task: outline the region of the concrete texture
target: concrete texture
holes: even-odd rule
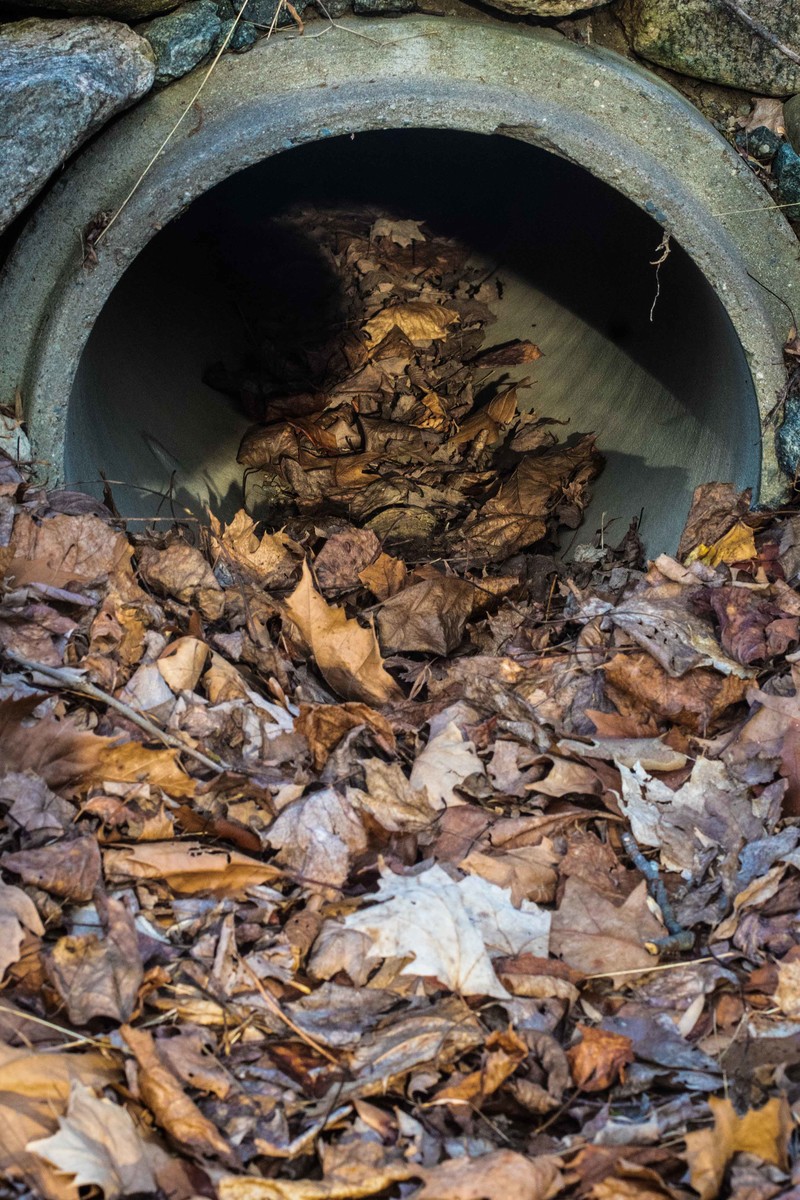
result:
[[[272,155],[366,130],[440,129],[485,134],[488,157],[472,148],[473,178],[488,178],[505,202],[495,207],[495,245],[476,237],[476,250],[491,259],[503,251],[509,303],[500,327],[521,332],[540,321],[552,343],[542,367],[551,381],[533,395],[538,410],[573,419],[572,429],[596,428],[611,457],[591,520],[613,515],[619,523],[645,507],[651,549],[673,548],[692,485],[722,476],[759,488],[764,499],[779,499],[784,487],[771,437],[759,442],[759,412],[766,419],[784,382],[781,348],[800,289],[797,242],[768,197],[720,136],[676,93],[618,56],[575,45],[550,32],[411,17],[402,21],[347,22],[371,40],[334,30],[321,39],[272,39],[242,58],[223,59],[202,96],[203,123],[187,120],[108,233],[92,270],[82,266],[79,234],[100,211],[114,212],[193,93],[195,75],[150,98],[80,156],[30,221],[0,288],[0,401],[21,389],[38,458],[48,461],[52,481],[97,470],[163,489],[172,473],[189,504],[235,502],[228,449],[239,437],[241,419],[198,381],[219,348],[233,354],[242,329],[209,273],[202,242],[188,256],[180,247],[180,225],[159,268],[155,241],[104,311],[75,378],[87,339],[114,287],[156,232],[200,197],[232,217],[248,196],[257,209],[271,185],[244,174],[239,192],[230,176],[255,163],[290,171],[295,152],[266,165]],[[655,250],[663,227],[683,249],[665,263],[653,330],[648,333]],[[626,199],[592,201],[578,170],[572,182],[556,179],[559,158],[582,167]],[[551,220],[548,272],[524,260],[526,221],[534,244],[545,247]],[[526,174],[497,165],[508,138],[515,155],[537,146]],[[254,262],[252,228],[248,239],[228,238],[224,252]],[[452,189],[451,213],[471,216],[470,189]],[[605,289],[625,318],[601,329]],[[328,157],[328,180],[348,174],[347,157]],[[639,220],[634,207],[653,217],[634,238],[624,236]],[[185,380],[180,392],[165,391],[163,370],[172,361],[169,383]],[[408,175],[405,151],[396,156],[395,180]],[[475,213],[479,226],[491,229],[492,206]],[[573,200],[568,225],[557,217],[567,197]],[[430,179],[411,175],[422,201]],[[515,228],[511,247],[501,244],[510,223]]]
[[[154,69],[150,45],[124,24],[100,17],[80,19],[29,19],[0,26],[0,142],[3,168],[0,174],[0,231],[26,206],[69,155],[112,116],[141,98],[153,85]]]

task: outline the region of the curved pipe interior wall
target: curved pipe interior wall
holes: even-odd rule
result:
[[[174,502],[200,512],[205,505],[227,517],[242,503],[241,472],[235,461],[239,440],[249,422],[234,403],[201,382],[206,367],[218,360],[237,366],[251,349],[244,311],[264,312],[296,333],[317,323],[332,282],[313,246],[272,220],[297,204],[373,204],[396,215],[424,221],[436,232],[465,239],[478,262],[501,281],[502,296],[485,344],[529,336],[543,348],[544,358],[523,370],[536,380],[525,401],[543,415],[570,422],[562,436],[594,431],[607,462],[579,540],[586,540],[605,519],[611,541],[623,535],[631,518],[642,513],[642,530],[650,553],[675,549],[694,486],[711,479],[758,487],[761,452],[757,403],[748,365],[727,313],[699,269],[675,242],[659,274],[660,291],[652,314],[661,228],[635,205],[581,168],[540,149],[504,137],[433,130],[390,130],[324,140],[287,151],[230,177],[191,204],[185,213],[155,236],[125,273],[100,313],[82,356],[69,407],[66,456],[68,482],[95,485],[101,471],[111,480],[121,513],[146,516],[159,509],[159,498],[139,489],[173,493]]]

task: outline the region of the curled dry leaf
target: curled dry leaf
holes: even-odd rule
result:
[[[104,851],[103,864],[107,883],[126,883],[136,880],[163,880],[177,892],[184,894],[235,895],[244,893],[248,887],[264,883],[282,875],[276,868],[235,851],[209,847],[200,842],[149,842],[123,848],[109,848]]]
[[[670,721],[688,730],[705,736],[727,710],[745,698],[750,680],[732,675],[723,676],[714,670],[702,668],[689,671],[679,679],[673,679],[648,653],[630,654],[619,653],[604,666],[608,695],[623,715],[642,713]]]
[[[150,546],[143,547],[138,554],[139,569],[144,581],[161,594],[172,596],[183,604],[195,605],[208,620],[214,621],[220,618],[224,609],[225,595],[212,570],[199,550],[183,542],[174,542],[166,550],[158,550]]]
[[[363,811],[368,812],[387,832],[416,833],[431,827],[442,808],[441,801],[433,801],[426,790],[414,791],[398,763],[386,763],[376,758],[363,761],[367,790],[348,788],[348,797]]]
[[[38,887],[59,897],[75,901],[90,901],[101,876],[101,859],[96,839],[91,834],[69,841],[65,840],[49,847],[3,855],[0,862],[5,869],[19,875],[26,884]]]
[[[336,1161],[320,1180],[286,1180],[255,1178],[251,1176],[226,1176],[221,1179],[218,1188],[219,1200],[358,1200],[384,1192],[395,1183],[421,1177],[423,1169],[398,1157],[389,1157],[381,1145],[371,1142],[350,1145],[350,1153]]]
[[[66,1116],[58,1118],[58,1132],[49,1137],[30,1141],[25,1149],[46,1160],[60,1171],[74,1176],[74,1187],[95,1186],[101,1189],[106,1200],[155,1192],[158,1186],[151,1165],[147,1147],[126,1109],[106,1099],[98,1099],[92,1090],[79,1082],[73,1082]]]
[[[343,608],[329,605],[315,588],[308,565],[304,562],[301,581],[286,602],[287,613],[308,645],[324,678],[337,693],[345,698],[371,704],[383,704],[402,695],[398,686],[384,668],[377,640],[373,628],[365,628],[346,616]]]
[[[147,1031],[123,1025],[120,1030],[123,1039],[136,1060],[138,1088],[143,1101],[150,1110],[157,1123],[181,1148],[196,1156],[216,1156],[230,1166],[235,1160],[235,1152],[213,1123],[205,1117],[185,1092],[182,1085],[161,1059],[152,1035]]]

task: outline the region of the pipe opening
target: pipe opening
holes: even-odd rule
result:
[[[530,338],[545,352],[541,361],[515,371],[537,381],[521,398],[539,414],[571,422],[563,434],[595,432],[606,462],[578,540],[588,540],[604,520],[610,541],[620,540],[632,518],[642,512],[642,534],[650,553],[675,549],[693,488],[705,480],[728,480],[758,489],[760,455],[758,408],[746,358],[724,307],[702,273],[674,241],[659,274],[660,291],[650,320],[657,285],[654,261],[663,230],[648,215],[585,170],[540,149],[504,137],[435,130],[392,130],[319,140],[270,158],[227,179],[191,204],[183,215],[154,236],[116,286],[95,324],[79,363],[70,403],[66,443],[67,483],[95,484],[101,471],[112,481],[118,506],[125,516],[170,515],[158,496],[172,490],[175,504],[229,518],[242,504],[242,470],[235,458],[250,419],[236,402],[203,381],[208,368],[217,361],[235,369],[253,353],[251,313],[296,337],[312,339],[337,316],[337,283],[313,244],[274,219],[299,205],[372,206],[395,217],[422,221],[436,233],[465,241],[475,262],[500,281],[495,323],[487,332],[487,344]]]

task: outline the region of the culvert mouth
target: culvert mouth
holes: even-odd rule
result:
[[[533,29],[436,18],[368,21],[368,39],[333,30],[331,37],[263,42],[244,57],[223,58],[204,89],[201,105],[167,138],[196,95],[197,75],[147,99],[80,154],[43,201],[19,240],[0,286],[0,400],[23,400],[42,476],[56,484],[93,482],[99,472],[130,485],[119,504],[130,516],[152,513],[145,488],[163,494],[167,482],[178,502],[228,515],[242,498],[236,450],[248,419],[235,401],[202,381],[210,363],[240,360],[248,340],[237,291],[254,305],[282,303],[314,322],[313,285],[281,233],[280,213],[299,204],[369,206],[427,223],[437,235],[459,237],[502,285],[490,341],[531,336],[543,349],[527,399],[541,415],[567,421],[575,434],[594,431],[608,461],[585,524],[588,536],[604,523],[621,532],[640,511],[649,552],[674,549],[693,485],[714,477],[753,487],[756,499],[779,501],[785,484],[776,464],[773,431],[761,436],[786,379],[781,353],[799,286],[797,241],[747,168],[713,128],[679,95],[629,62]],[[87,261],[86,236],[110,212],[116,219]],[[666,233],[671,250],[657,277],[653,261]]]
[[[606,536],[621,538],[635,516],[652,549],[675,547],[694,486],[712,478],[758,489],[760,466],[758,409],[750,370],[728,314],[699,269],[676,242],[656,275],[661,227],[630,201],[574,164],[512,139],[451,131],[395,130],[326,139],[257,164],[211,189],[149,243],[116,286],[91,330],[73,385],[66,428],[65,481],[95,487],[101,474],[112,482],[120,511],[139,517],[188,509],[230,518],[244,502],[242,467],[236,462],[241,438],[257,412],[213,386],[221,371],[234,380],[245,363],[257,361],[265,327],[273,345],[315,346],[325,323],[338,321],[336,294],[348,281],[335,277],[320,247],[303,230],[302,209],[340,210],[344,218],[357,213],[418,221],[435,235],[456,238],[468,249],[470,268],[495,286],[489,342],[532,339],[544,353],[537,363],[509,369],[508,378],[531,378],[520,405],[564,424],[563,435],[594,433],[606,463],[586,518],[585,535],[604,525]]]

